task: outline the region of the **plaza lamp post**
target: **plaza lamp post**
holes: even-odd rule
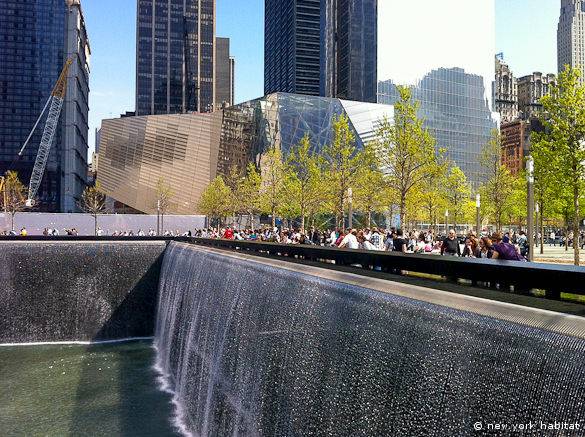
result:
[[[352,193],[352,188],[348,188],[348,225],[349,229],[352,229],[353,221],[353,216]]]
[[[449,213],[447,209],[445,212],[445,235],[448,235],[448,221]]]
[[[476,196],[476,228],[477,238],[481,237],[481,221],[480,212],[481,198],[479,192]]]
[[[528,245],[529,249],[528,254],[528,261],[534,261],[534,255],[533,251],[534,245],[534,161],[533,157],[529,156],[526,162],[526,170],[528,198],[527,204],[528,208],[527,215],[527,229]]]
[[[161,199],[157,200],[157,236],[160,236],[160,200]]]
[[[539,204],[537,201],[535,204],[535,235],[536,233],[535,246],[537,247],[539,246],[539,242],[538,233],[540,232],[539,221]]]

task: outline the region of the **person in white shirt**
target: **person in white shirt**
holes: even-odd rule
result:
[[[357,249],[359,248],[359,243],[357,239],[357,231],[356,229],[352,229],[343,239],[339,246],[340,248]]]

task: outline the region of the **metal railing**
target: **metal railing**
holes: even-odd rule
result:
[[[309,245],[282,245],[277,243],[198,238],[190,238],[191,242],[204,246],[248,252],[254,252],[265,255],[277,256],[284,259],[291,258],[324,263],[324,267],[333,263],[340,266],[351,266],[361,269],[374,269],[399,274],[417,273],[445,277],[452,281],[460,279],[491,286],[498,285],[499,290],[510,290],[512,286],[515,292],[527,292],[531,290],[544,290],[547,298],[560,299],[561,292],[585,295],[585,267],[497,260],[478,259],[422,254],[407,254],[395,252],[368,251]]]

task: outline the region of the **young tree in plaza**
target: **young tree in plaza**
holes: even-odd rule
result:
[[[156,204],[157,214],[160,215],[160,231],[158,228],[156,233],[160,233],[164,231],[164,217],[168,210],[170,206],[172,198],[174,197],[174,193],[171,187],[165,181],[163,177],[160,177],[157,182],[155,191],[156,197]]]
[[[557,209],[558,198],[555,192],[558,184],[557,171],[559,165],[556,154],[552,153],[552,147],[546,143],[548,139],[540,137],[537,133],[533,133],[531,137],[532,146],[531,155],[534,160],[534,183],[535,201],[539,209],[537,228],[539,229],[540,237],[540,254],[544,253],[544,218],[551,218]]]
[[[349,125],[349,121],[346,115],[340,115],[332,120],[333,139],[331,143],[323,148],[323,173],[327,192],[333,212],[336,218],[336,226],[344,228],[344,211],[348,201],[349,193],[349,189],[354,189],[359,169],[364,163],[364,159],[363,155],[357,148],[355,142],[355,136]]]
[[[461,224],[465,219],[467,204],[468,206],[471,194],[471,188],[463,171],[457,166],[452,166],[449,171],[445,179],[445,183],[444,187],[445,191],[446,208],[453,219],[453,223],[456,229],[457,223]]]
[[[480,191],[482,202],[482,214],[490,216],[496,226],[496,231],[501,231],[505,212],[510,207],[511,197],[515,184],[515,179],[503,163],[501,157],[501,140],[500,133],[496,130],[494,130],[489,141],[484,147],[480,160],[487,178],[486,182],[481,186]]]
[[[94,235],[97,235],[98,223],[98,215],[106,213],[106,195],[102,190],[98,181],[95,185],[86,187],[83,192],[78,206],[85,212],[91,215],[94,219]]]
[[[254,226],[254,216],[260,209],[260,192],[262,181],[260,174],[253,163],[249,163],[247,167],[245,176],[238,181],[232,197],[239,213],[246,215],[248,218],[248,227],[253,228]]]
[[[276,217],[282,210],[286,203],[285,190],[285,175],[286,171],[281,152],[279,148],[271,148],[262,156],[260,164],[261,177],[260,196],[259,201],[261,212],[271,215],[273,228],[276,224]]]
[[[231,200],[232,194],[230,188],[225,183],[221,176],[217,176],[205,189],[202,193],[197,208],[198,212],[205,214],[210,220],[210,224],[215,218],[218,223],[218,230],[221,223],[222,218],[231,213]]]
[[[563,183],[556,185],[559,190],[564,186],[569,187],[572,200],[572,219],[571,228],[577,242],[579,234],[579,224],[581,212],[580,204],[585,178],[585,150],[583,146],[585,139],[585,88],[579,81],[580,74],[577,69],[567,66],[558,76],[556,85],[552,85],[550,94],[540,99],[543,107],[542,118],[545,130],[536,136],[537,140],[534,146],[536,150],[540,148],[548,148],[547,153],[556,156],[556,162],[558,162],[557,175],[563,178]],[[579,265],[580,257],[579,244],[573,244],[575,265]]]
[[[294,211],[292,215],[298,215],[301,219],[301,232],[305,232],[305,221],[307,216],[316,209],[317,205],[322,201],[322,195],[323,191],[322,180],[323,176],[321,172],[319,157],[311,151],[310,137],[306,133],[301,140],[290,151],[286,162],[285,173],[285,189],[288,200]]]
[[[376,145],[376,155],[380,160],[381,168],[388,174],[389,185],[397,190],[401,227],[405,224],[407,198],[413,189],[421,184],[436,161],[435,140],[423,125],[423,120],[417,117],[419,103],[412,100],[412,94],[410,89],[406,87],[398,87],[400,98],[394,106],[394,123],[386,119],[382,120],[377,132]]]
[[[27,189],[19,179],[16,171],[9,171],[5,173],[3,191],[1,199],[3,208],[11,217],[11,230],[14,230],[14,218],[16,214],[24,209],[27,198]]]
[[[366,215],[366,227],[371,227],[372,213],[379,213],[387,211],[389,206],[393,202],[392,193],[388,186],[375,158],[374,151],[371,146],[366,146],[364,152],[364,164],[358,169],[353,196],[356,210],[360,211]]]

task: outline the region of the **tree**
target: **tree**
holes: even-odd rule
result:
[[[454,222],[455,227],[465,219],[466,208],[469,202],[471,194],[471,189],[464,173],[458,166],[452,166],[445,180],[445,193],[446,205],[450,212]]]
[[[544,217],[551,218],[555,211],[558,210],[558,193],[554,193],[558,185],[557,173],[559,167],[558,156],[552,151],[553,149],[546,139],[537,133],[532,133],[531,138],[532,146],[531,155],[534,160],[534,185],[535,201],[539,208],[540,213],[538,218],[540,222],[537,226],[540,233],[540,253],[544,253]]]
[[[412,94],[410,88],[399,86],[398,88],[400,99],[394,106],[394,124],[387,119],[382,120],[376,135],[376,156],[380,159],[383,171],[388,173],[390,181],[390,186],[395,187],[398,193],[400,221],[402,227],[405,223],[407,199],[411,190],[419,185],[429,173],[429,168],[436,164],[435,140],[423,125],[423,120],[417,117],[419,103],[412,100]]]
[[[78,204],[83,211],[90,214],[94,219],[94,235],[97,235],[98,221],[98,215],[103,214],[106,210],[106,197],[100,186],[99,182],[96,182],[94,186],[87,186],[84,190]]]
[[[366,226],[371,228],[371,221],[372,213],[377,212],[383,212],[387,210],[392,200],[392,195],[383,174],[377,165],[374,154],[375,152],[371,146],[366,146],[364,153],[365,158],[364,163],[357,172],[355,186],[355,190],[352,191],[356,209],[366,214]]]
[[[484,199],[482,206],[484,213],[492,218],[496,226],[496,231],[501,231],[505,211],[509,207],[511,199],[511,194],[514,188],[515,182],[514,178],[506,167],[502,162],[501,155],[501,138],[500,134],[497,130],[493,130],[490,139],[483,149],[480,160],[488,180],[480,187],[481,198]]]
[[[285,173],[285,166],[280,149],[276,148],[270,148],[261,158],[260,167],[261,173],[260,200],[259,204],[262,212],[271,215],[273,228],[276,224],[276,215],[280,213],[287,200],[284,195],[285,189],[284,181]]]
[[[357,178],[357,172],[363,164],[363,155],[357,148],[355,144],[355,136],[349,125],[348,117],[344,114],[333,118],[332,123],[333,135],[332,142],[324,147],[323,152],[323,169],[329,201],[336,219],[336,226],[343,228],[344,214],[344,208],[347,203],[348,197],[348,190],[354,186]]]
[[[4,194],[2,198],[3,208],[11,217],[11,230],[14,230],[14,218],[16,214],[24,209],[27,199],[26,188],[19,179],[16,171],[8,171],[5,176],[4,183]]]
[[[156,189],[156,204],[157,212],[160,216],[160,229],[157,229],[157,234],[161,234],[164,230],[164,216],[167,212],[171,204],[171,201],[174,196],[174,193],[170,186],[164,181],[164,178],[160,177],[157,182]]]
[[[322,175],[320,166],[319,157],[311,151],[310,137],[306,133],[297,145],[292,147],[287,159],[285,169],[285,189],[291,210],[291,214],[300,216],[301,222],[301,232],[305,232],[305,220],[307,216],[315,210],[317,206],[323,199]]]
[[[543,132],[536,137],[542,140],[535,143],[535,149],[542,147],[549,149],[542,152],[555,155],[558,163],[557,176],[563,177],[563,183],[556,186],[560,189],[564,186],[569,187],[572,200],[572,230],[576,241],[578,242],[580,214],[580,198],[582,194],[585,177],[585,149],[583,145],[585,138],[585,88],[579,81],[580,73],[575,69],[567,65],[563,71],[558,75],[557,84],[552,86],[550,95],[544,97],[540,100],[543,107],[541,119],[545,128]],[[573,244],[575,265],[579,265],[580,258],[579,243]],[[544,162],[545,166],[551,165]]]
[[[253,218],[260,208],[260,190],[262,182],[261,176],[256,167],[253,163],[249,163],[246,169],[246,175],[239,180],[233,193],[232,197],[239,213],[244,214],[248,216],[248,223],[249,227],[253,227]]]
[[[218,230],[221,223],[221,219],[231,212],[231,190],[225,183],[221,176],[216,176],[202,193],[197,207],[198,211],[209,217],[210,224],[214,219],[218,219]]]
[[[438,231],[437,227],[439,220],[439,215],[443,213],[447,208],[446,191],[446,184],[448,163],[440,159],[433,165],[429,166],[427,174],[421,181],[420,186],[416,190],[414,196],[416,199],[415,203],[421,206],[423,210],[421,216],[427,219],[436,232]]]

